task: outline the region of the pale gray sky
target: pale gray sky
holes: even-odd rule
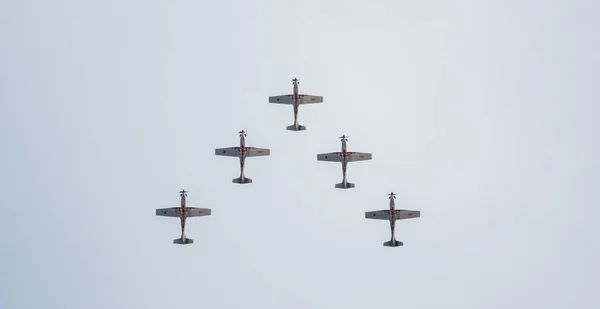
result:
[[[74,308],[289,308],[463,308],[599,308],[600,196],[598,77],[598,1],[281,1],[6,1],[0,2],[0,149],[0,309]],[[179,234],[179,221],[154,215],[154,208],[176,206],[181,188],[189,190],[189,204],[212,208],[213,216],[189,219],[187,233],[196,242],[189,247],[171,244]],[[255,183],[241,186],[230,183],[240,170],[236,159],[214,156],[214,148],[236,146],[238,129],[248,130],[248,145],[271,148],[271,157],[248,160],[247,174]],[[381,246],[390,236],[387,222],[364,219],[364,211],[386,209],[388,191],[398,192],[397,207],[422,211],[422,218],[398,222],[396,230],[405,247],[389,248]],[[373,161],[350,164],[347,175],[357,188],[337,191],[333,185],[341,180],[341,165],[316,161],[316,154],[340,149],[339,135],[350,134],[349,150],[373,152]],[[285,131],[293,120],[292,107],[268,104],[268,96],[290,93],[292,77],[301,78],[300,92],[324,96],[325,104],[301,107],[299,117],[307,132]]]

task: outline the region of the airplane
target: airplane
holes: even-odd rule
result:
[[[341,152],[336,152],[320,154],[317,155],[317,160],[321,161],[340,162],[342,163],[343,177],[342,183],[336,184],[334,188],[346,189],[355,187],[355,184],[348,182],[346,177],[347,163],[350,162],[369,160],[373,159],[371,153],[353,152],[348,152],[346,146],[347,138],[348,136],[344,135],[338,138],[341,138],[342,146]]]
[[[306,130],[306,126],[299,125],[298,120],[298,109],[301,104],[323,103],[323,97],[303,94],[299,94],[298,89],[299,81],[296,77],[292,80],[293,84],[293,94],[284,95],[278,96],[273,96],[269,97],[269,103],[284,104],[292,104],[294,109],[294,124],[286,127],[287,130],[294,131],[301,131]]]
[[[396,195],[392,192],[389,194],[390,198],[390,210],[382,210],[365,212],[365,218],[372,219],[389,220],[391,228],[391,240],[383,243],[383,246],[394,247],[403,246],[403,242],[396,240],[395,235],[395,221],[398,220],[405,219],[416,218],[420,217],[420,211],[397,209],[395,209],[395,203]]]
[[[187,217],[210,216],[211,214],[211,209],[194,207],[188,207],[186,204],[187,190],[183,190],[179,192],[181,197],[181,206],[168,208],[156,209],[156,215],[159,216],[175,217],[179,217],[181,221],[181,237],[173,240],[173,244],[180,244],[184,245],[193,243],[193,239],[187,238],[185,234],[185,226]]]
[[[240,146],[238,147],[219,148],[215,149],[215,154],[222,156],[239,157],[240,162],[241,172],[240,177],[232,179],[233,183],[241,184],[252,183],[252,179],[245,177],[244,170],[245,160],[247,157],[268,156],[270,155],[270,149],[251,147],[245,147],[245,139],[247,131],[242,130],[238,132],[240,137]]]

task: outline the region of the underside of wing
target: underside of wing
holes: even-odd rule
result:
[[[322,96],[304,95],[299,95],[300,97],[300,103],[303,104],[323,103],[323,98]]]
[[[317,160],[320,161],[340,162],[343,160],[341,155],[337,152],[333,152],[331,153],[318,154],[317,156]]]
[[[269,97],[269,103],[284,104],[293,104],[293,100],[292,95],[283,95],[279,96],[273,96]]]
[[[176,217],[180,217],[180,208],[178,207],[174,207],[170,208],[156,209],[156,215],[159,216]]]
[[[251,147],[247,147],[246,150],[247,156],[250,157],[265,156],[269,156],[270,154],[270,149],[261,148]]]
[[[351,162],[359,161],[370,160],[372,159],[372,154],[370,153],[352,152],[348,154],[348,161]]]
[[[390,217],[389,211],[385,210],[381,210],[377,211],[373,211],[365,212],[365,218],[370,219],[390,220],[391,216]]]
[[[396,219],[400,220],[403,219],[416,218],[420,217],[420,211],[408,210],[396,210],[396,216],[395,214]]]
[[[211,209],[202,208],[192,207],[187,207],[187,216],[190,217],[207,216],[211,215]]]
[[[231,147],[227,148],[221,148],[215,149],[215,154],[217,155],[224,156],[239,157],[241,153],[239,149],[239,147]]]

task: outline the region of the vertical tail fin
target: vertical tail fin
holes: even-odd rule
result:
[[[252,183],[252,179],[248,178],[243,178],[245,179],[239,178],[236,178],[232,179],[232,181],[233,183],[242,184]]]
[[[174,239],[173,242],[175,244],[180,244],[184,245],[187,244],[191,244],[193,243],[193,239],[187,238],[185,240],[182,238],[177,238],[179,239]]]

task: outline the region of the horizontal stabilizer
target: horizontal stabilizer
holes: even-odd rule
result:
[[[174,239],[173,242],[175,244],[180,244],[184,245],[187,244],[191,244],[193,243],[193,239],[187,238],[185,240],[182,238],[177,238],[179,239]]]
[[[391,241],[384,242],[383,245],[383,246],[390,247],[394,247],[403,246],[403,242],[399,241],[398,242],[396,239],[395,244]]]
[[[355,184],[347,182],[347,183],[343,184],[345,183],[339,183],[335,185],[335,188],[345,189],[354,188],[355,186]]]
[[[248,178],[244,178],[242,181],[242,178],[236,178],[232,179],[232,181],[233,183],[242,184],[252,183],[252,179]]]
[[[295,125],[289,125],[291,126],[287,126],[286,129],[292,131],[301,131],[306,130],[306,126],[298,125],[297,129]]]

